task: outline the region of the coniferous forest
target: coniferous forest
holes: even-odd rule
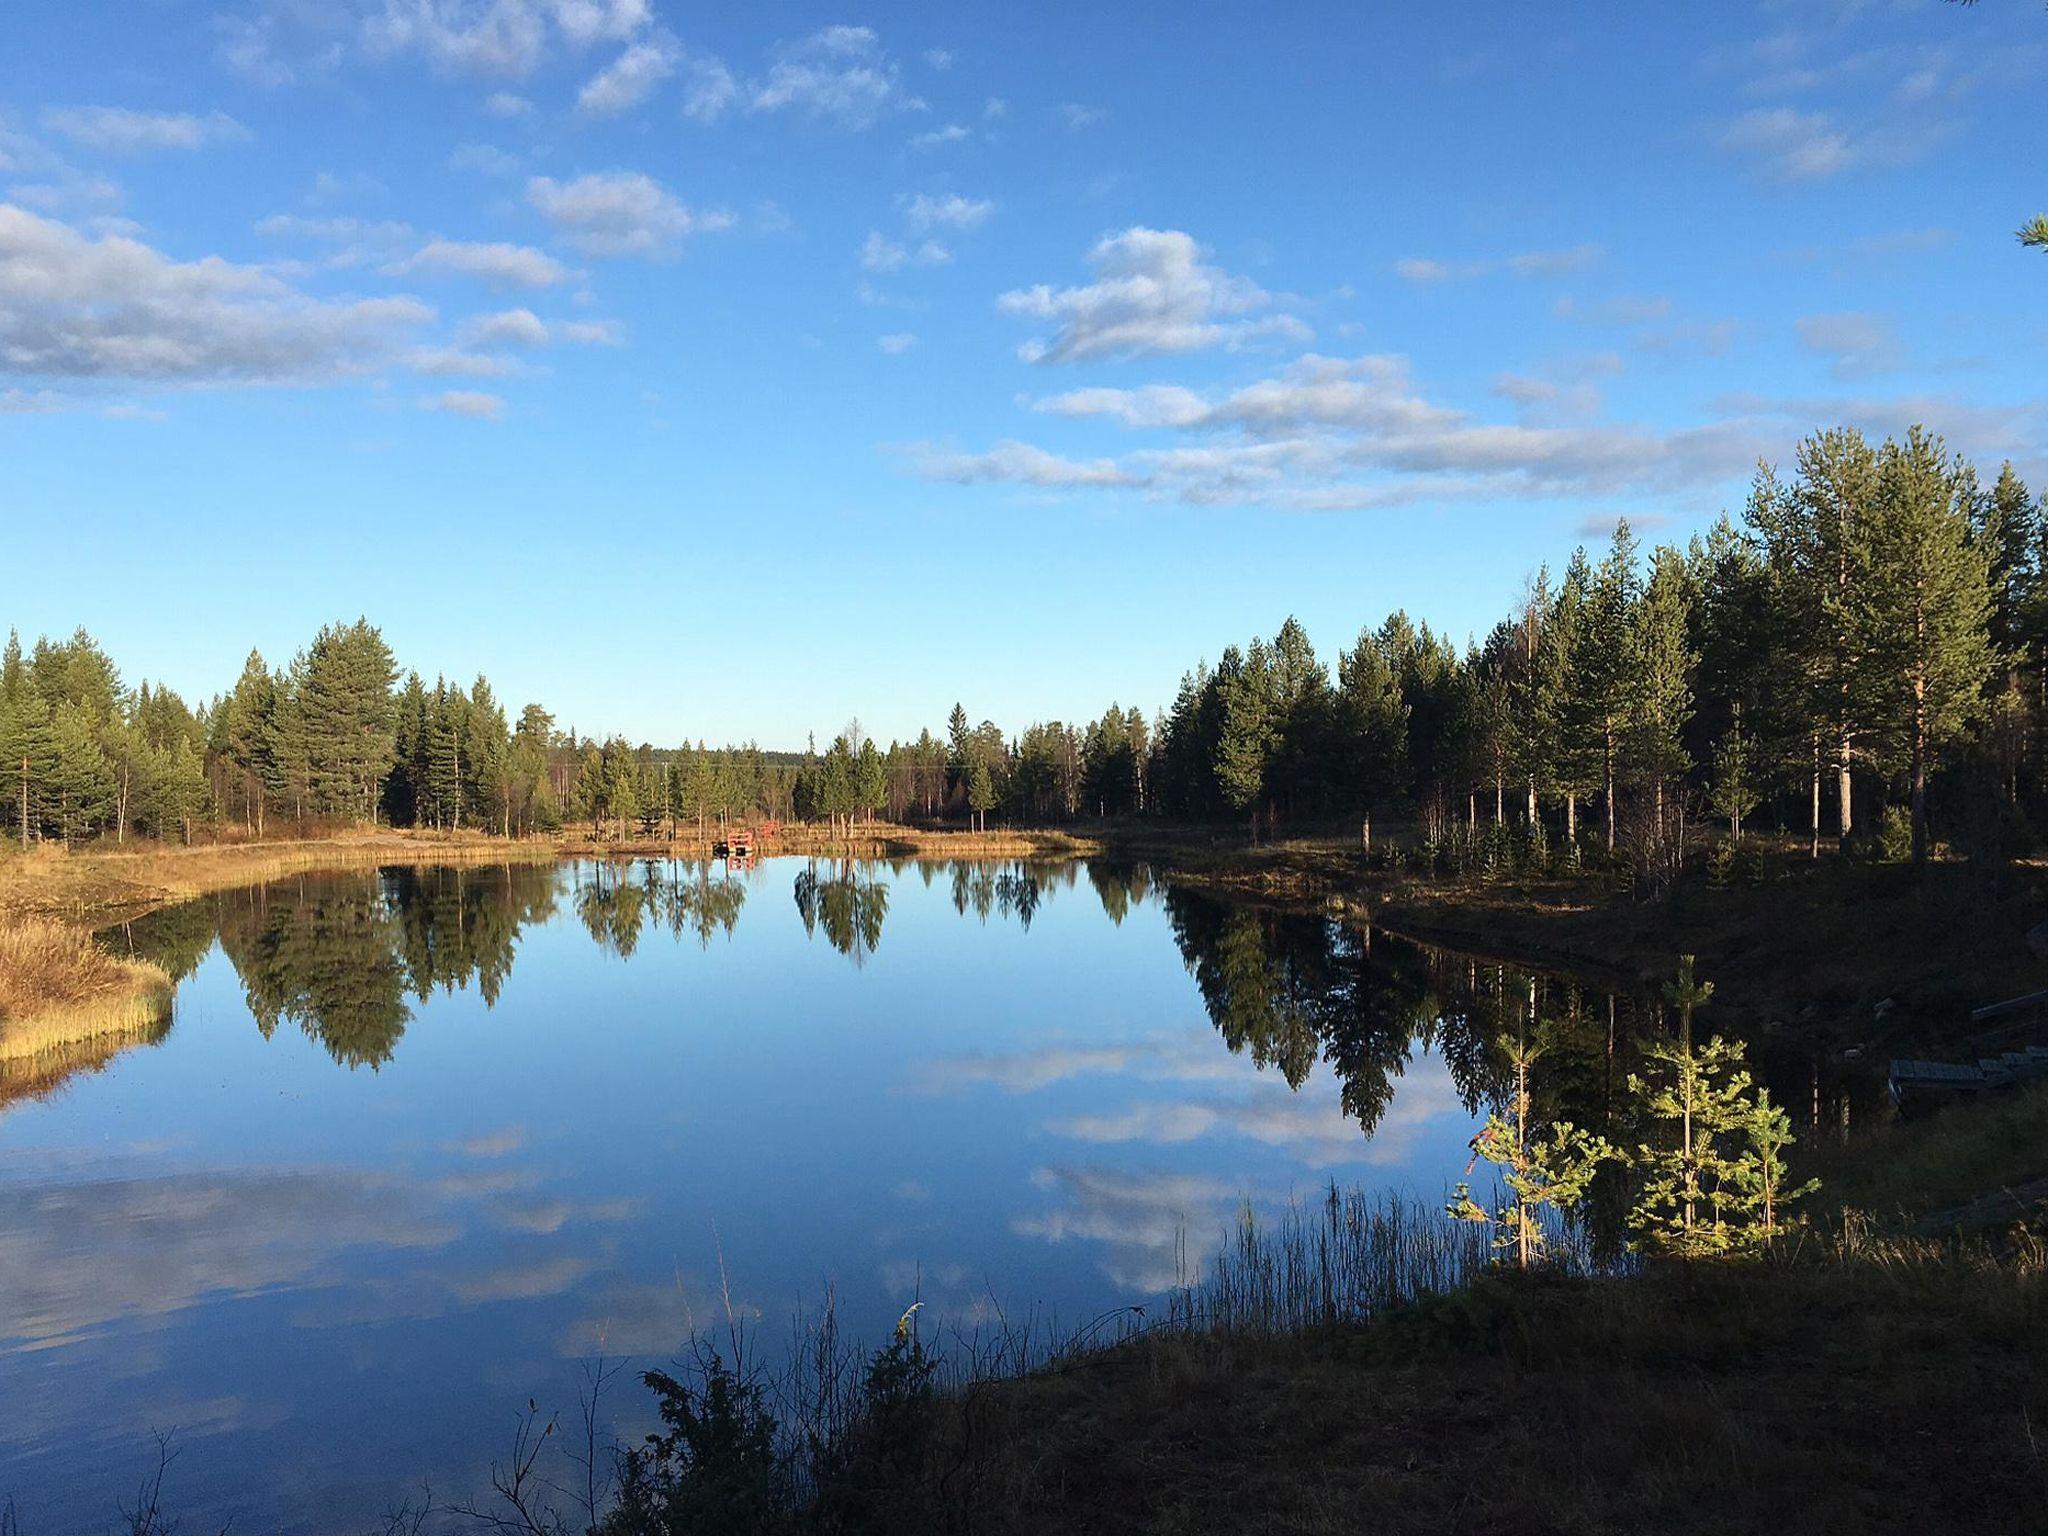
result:
[[[1373,821],[1412,820],[1421,849],[1448,857],[1486,842],[1489,857],[1619,863],[1655,884],[1681,867],[1703,828],[1720,831],[1721,858],[1739,856],[1745,830],[1766,827],[1924,861],[1936,843],[1982,857],[2015,849],[2044,790],[2039,744],[2048,712],[2048,540],[2038,499],[2007,464],[1988,474],[1921,428],[1879,443],[1848,427],[1815,433],[1786,467],[1759,466],[1746,506],[1682,546],[1644,547],[1624,522],[1608,544],[1535,571],[1489,633],[1461,640],[1398,608],[1325,661],[1297,621],[1192,666],[1163,710],[1111,704],[1094,722],[977,723],[957,704],[941,732],[880,746],[852,724],[820,752],[586,738],[540,702],[511,713],[482,675],[467,686],[406,671],[368,620],[325,627],[285,665],[252,653],[231,687],[194,704],[158,681],[126,686],[121,669],[88,634],[8,646],[0,676],[0,758],[7,766],[10,835],[22,841],[194,837],[228,828],[259,837],[356,822],[525,835],[582,828],[597,836],[654,835],[732,817],[1045,825],[1102,817],[1240,823],[1254,835],[1344,823],[1370,843]]]

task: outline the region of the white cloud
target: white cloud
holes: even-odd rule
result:
[[[635,255],[655,257],[670,255],[687,234],[728,229],[735,223],[731,214],[720,210],[692,211],[650,176],[635,172],[590,173],[565,183],[541,176],[528,181],[528,201],[584,254],[595,256]]]
[[[738,99],[740,93],[737,81],[724,63],[715,57],[692,55],[683,60],[684,79],[682,112],[687,117],[705,124],[716,122]]]
[[[971,137],[971,130],[954,122],[933,130],[915,135],[909,141],[911,147],[920,149],[933,148],[963,141]]]
[[[627,40],[647,26],[652,20],[652,0],[552,0],[551,6],[557,25],[571,41],[580,45]]]
[[[954,66],[955,58],[950,50],[934,48],[925,52],[923,58],[929,67],[942,72],[950,70]]]
[[[367,220],[346,216],[323,217],[278,213],[259,220],[254,227],[256,233],[266,239],[316,244],[330,247],[324,263],[334,268],[393,262],[411,243],[415,235],[410,225],[400,221]]]
[[[995,210],[991,200],[970,198],[957,194],[932,195],[920,193],[913,196],[906,194],[898,198],[911,229],[922,232],[937,228],[965,231],[979,227]]]
[[[616,345],[621,338],[617,324],[609,321],[545,321],[531,310],[521,307],[475,318],[464,328],[463,337],[468,346],[539,347],[562,343],[586,345]]]
[[[1108,118],[1107,109],[1070,102],[1060,104],[1054,111],[1069,131],[1079,131],[1098,125]]]
[[[1596,244],[1586,243],[1568,248],[1520,252],[1497,259],[1479,259],[1454,262],[1422,257],[1407,257],[1394,263],[1395,274],[1412,283],[1429,285],[1484,276],[1503,269],[1517,275],[1536,277],[1559,276],[1581,271],[1598,263],[1604,255],[1604,249]]]
[[[1307,326],[1285,314],[1254,317],[1271,304],[1271,296],[1247,279],[1234,276],[1203,261],[1203,249],[1185,232],[1139,227],[1102,239],[1089,255],[1096,281],[1081,287],[1057,289],[1044,285],[1004,293],[997,302],[1003,312],[1057,322],[1052,338],[1029,341],[1019,352],[1029,361],[1050,363],[1192,351],[1218,345],[1235,345],[1262,335],[1307,336]]]
[[[1720,147],[1754,164],[1769,179],[1785,183],[1824,179],[1848,167],[1855,157],[1849,136],[1825,113],[1786,107],[1753,109],[1738,116],[1720,133]]]
[[[991,96],[986,99],[982,114],[985,120],[993,121],[1001,119],[1007,116],[1009,109],[1007,101],[1003,97]]]
[[[505,406],[504,398],[487,392],[455,390],[424,398],[419,402],[422,409],[479,419],[496,420],[502,416]]]
[[[918,338],[912,333],[900,332],[882,335],[877,339],[877,346],[885,355],[896,356],[906,353],[916,346]]]
[[[1890,318],[1865,312],[1838,312],[1801,317],[1795,324],[1802,347],[1827,359],[1834,378],[1845,380],[1863,378],[1893,370],[1901,363],[1901,348]]]
[[[1007,439],[978,454],[946,452],[927,444],[913,446],[912,455],[921,476],[963,484],[990,483],[1015,483],[1050,489],[1128,487],[1143,484],[1142,479],[1107,459],[1080,461],[1064,458],[1030,444]]]
[[[316,383],[371,370],[393,360],[412,331],[434,318],[432,309],[413,298],[320,299],[296,290],[270,272],[212,257],[182,263],[133,238],[111,236],[94,240],[67,225],[0,203],[0,376],[117,379],[182,384]]]
[[[793,110],[852,129],[870,127],[884,111],[921,109],[925,104],[902,91],[898,66],[885,54],[875,33],[865,26],[830,26],[796,43],[783,45],[764,79],[752,86],[747,104],[755,112]]]
[[[471,323],[466,333],[469,340],[476,345],[544,346],[548,340],[548,328],[530,309],[518,308],[482,317]]]
[[[985,454],[923,452],[912,468],[933,478],[978,482],[1007,481],[1042,487],[1104,486],[1138,489],[1150,497],[1198,505],[1239,504],[1301,510],[1347,510],[1461,499],[1575,496],[1699,488],[1738,478],[1758,456],[1779,446],[1785,427],[1744,415],[1671,431],[1621,424],[1490,423],[1430,399],[1412,383],[1406,358],[1387,355],[1335,359],[1310,355],[1270,377],[1217,395],[1173,385],[1075,390],[1037,402],[1045,414],[1105,419],[1139,431],[1171,431],[1207,441],[1137,448],[1123,457],[1073,461],[1034,445],[1007,440]]]
[[[520,168],[519,158],[502,149],[485,143],[466,143],[457,147],[449,156],[448,165],[450,169],[493,176],[515,175]]]
[[[1397,275],[1412,283],[1430,285],[1446,282],[1455,275],[1451,267],[1435,259],[1410,257],[1395,261],[1394,268]]]
[[[909,265],[929,266],[946,264],[952,260],[951,252],[940,243],[928,240],[922,242],[914,249],[892,241],[878,231],[870,231],[861,248],[860,263],[867,271],[892,272]]]
[[[614,321],[571,321],[555,323],[550,329],[551,339],[582,345],[614,346],[621,344],[623,337],[621,327]]]
[[[578,97],[579,110],[590,115],[612,115],[640,105],[675,71],[680,52],[672,39],[659,35],[631,45],[584,86]]]
[[[407,358],[407,365],[413,372],[432,377],[493,378],[508,376],[518,371],[518,365],[507,357],[472,352],[461,347],[418,348]]]
[[[500,91],[492,93],[485,99],[484,110],[492,116],[504,118],[515,118],[530,114],[534,104],[527,98],[516,93]]]
[[[504,287],[549,287],[568,281],[571,272],[554,258],[532,247],[501,242],[462,242],[435,237],[407,259],[389,269],[398,275],[418,271],[438,271],[478,278]]]
[[[437,68],[517,78],[531,74],[546,58],[554,41],[577,49],[632,40],[649,26],[652,16],[648,0],[382,0],[367,11],[360,30],[365,45],[376,54],[416,54]]]
[[[205,115],[152,112],[105,106],[48,109],[42,114],[45,126],[85,147],[111,153],[136,154],[162,150],[195,150],[209,145],[249,139],[249,131],[232,118],[218,111]]]

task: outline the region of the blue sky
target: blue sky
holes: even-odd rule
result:
[[[2048,263],[2011,236],[2048,198],[2042,175],[2048,20],[2034,3],[1476,6],[1120,4],[683,7],[655,0],[11,0],[0,33],[0,618],[30,635],[88,625],[128,668],[200,696],[227,685],[250,644],[282,661],[324,620],[369,614],[409,664],[545,701],[584,730],[799,743],[857,714],[882,737],[940,724],[953,701],[1009,725],[1167,700],[1183,667],[1297,613],[1326,655],[1397,604],[1459,633],[1486,628],[1530,571],[1626,516],[1674,540],[1739,504],[1750,465],[1839,420],[1882,433],[1922,419],[1970,454],[2048,479],[2040,361],[2048,330]]]

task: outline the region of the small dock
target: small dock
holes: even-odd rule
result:
[[[1894,1059],[1889,1067],[1888,1084],[1891,1100],[1902,1107],[1910,1103],[1940,1102],[1971,1094],[2007,1088],[2048,1078],[2048,1045],[2030,1044],[1961,1062],[1920,1059]],[[1981,1049],[2033,1031],[2048,1017],[2048,990],[1973,1009],[1971,1023],[1990,1026],[1967,1040],[1966,1046]]]
[[[755,852],[756,844],[753,832],[749,829],[736,829],[720,835],[713,844],[713,855],[720,858],[751,858]]]

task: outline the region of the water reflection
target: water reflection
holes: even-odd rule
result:
[[[0,1112],[0,1402],[0,1494],[46,1492],[35,1528],[88,1526],[133,1486],[103,1488],[105,1458],[161,1421],[217,1427],[181,1464],[218,1469],[221,1505],[255,1528],[369,1528],[388,1495],[430,1474],[454,1496],[495,1451],[499,1409],[560,1385],[573,1403],[577,1354],[665,1353],[731,1308],[777,1334],[795,1301],[830,1282],[851,1328],[875,1335],[917,1294],[950,1322],[1041,1304],[1069,1320],[1154,1297],[1200,1262],[1242,1200],[1269,1208],[1336,1178],[1437,1198],[1461,1170],[1475,1115],[1505,1093],[1507,1048],[1525,1030],[1555,1033],[1535,1085],[1540,1109],[1630,1140],[1619,1090],[1655,1009],[1576,981],[1417,946],[1343,922],[1229,903],[1136,862],[859,863],[770,859],[755,866],[648,860],[305,876],[159,913],[106,935],[183,978],[171,1033],[62,1093]],[[347,1511],[319,1502],[341,1441],[351,1444]],[[220,1523],[196,1493],[180,1506],[192,1529]]]
[[[795,878],[793,896],[807,936],[822,930],[829,944],[860,968],[879,945],[882,927],[888,913],[889,885],[848,860],[826,865],[822,875],[818,860],[812,860]]]

